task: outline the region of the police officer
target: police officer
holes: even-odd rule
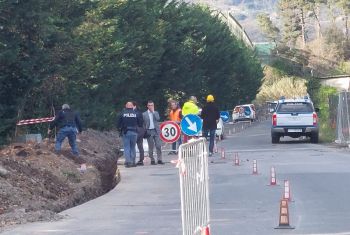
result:
[[[129,101],[129,102],[126,103],[125,108],[118,118],[117,125],[118,129],[121,130],[124,147],[125,167],[129,168],[130,167],[134,167],[136,166],[135,162],[136,156],[136,143],[138,134],[137,131],[137,127],[142,127],[142,117],[133,109],[134,107],[133,103]]]
[[[77,132],[81,133],[82,131],[82,127],[80,118],[78,114],[72,110],[68,104],[64,104],[61,111],[56,115],[54,121],[50,123],[48,134],[50,134],[52,130],[54,127],[58,127],[59,129],[56,139],[56,141],[55,148],[56,152],[60,152],[62,143],[67,136],[68,140],[72,150],[73,155],[77,156],[80,154],[79,153],[76,142],[76,138]]]

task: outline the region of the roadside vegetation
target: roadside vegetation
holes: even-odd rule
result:
[[[273,55],[292,61],[303,67],[304,72],[306,72],[311,76],[319,76],[349,73],[350,54],[349,27],[350,4],[348,0],[321,0],[317,1],[295,0],[279,0],[277,6],[277,16],[272,17],[267,13],[262,13],[257,16],[258,23],[267,40],[276,45]]]
[[[330,116],[329,99],[338,92],[335,88],[322,86],[316,77],[320,77],[349,73],[350,55],[349,25],[350,5],[349,1],[345,0],[323,0],[317,1],[295,0],[280,0],[277,5],[277,16],[273,17],[266,13],[262,13],[257,16],[258,23],[267,40],[274,46],[271,52],[271,58],[268,65],[265,69],[265,76],[263,84],[256,98],[260,103],[269,100],[273,100],[283,95],[290,98],[303,96],[309,94],[314,102],[315,106],[320,108],[319,118],[320,120],[320,139],[327,142],[334,141],[335,137],[335,125],[334,120]]]
[[[141,105],[150,98],[154,101],[161,112],[165,109],[168,97],[177,97],[182,101],[190,95],[196,95],[201,99],[209,93],[214,94],[220,106],[224,108],[232,108],[239,99],[243,102],[253,100],[261,83],[262,69],[254,53],[233,36],[226,25],[218,19],[214,13],[205,7],[173,1],[161,0],[146,1],[142,0],[127,1],[117,0],[100,1],[78,0],[44,1],[39,0],[19,1],[4,0],[0,2],[0,131],[0,144],[5,142],[12,136],[17,119],[44,117],[52,115],[52,109],[58,109],[62,103],[67,102],[80,112],[85,126],[103,130],[113,127],[117,110],[121,110],[126,99],[137,100]]]
[[[274,101],[279,99],[283,96],[286,98],[298,98],[307,95],[307,81],[297,76],[293,76],[289,75],[285,72],[276,68],[270,66],[266,66],[264,72],[265,75],[263,79],[263,83],[259,90],[259,92],[257,95],[257,103],[263,103],[266,101]]]
[[[318,114],[319,119],[320,135],[320,140],[324,142],[333,142],[336,138],[336,111],[337,107],[331,107],[331,99],[335,97],[338,92],[336,88],[328,86],[321,86],[318,80],[311,79],[308,84],[308,89],[312,97],[315,107],[319,108],[320,110]]]

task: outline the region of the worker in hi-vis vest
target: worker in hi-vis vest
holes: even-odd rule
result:
[[[180,125],[180,124],[182,117],[182,111],[177,101],[173,100],[170,101],[170,105],[169,120],[175,122]],[[172,146],[172,151],[169,152],[169,155],[173,154],[177,154],[179,145],[181,145],[182,141],[180,136],[179,140],[173,143]]]
[[[185,102],[182,108],[182,115],[185,116],[189,114],[199,115],[199,107],[197,106],[197,102],[198,102],[196,97],[195,96],[191,96],[187,102]],[[190,138],[189,136],[185,135],[184,136],[184,143],[188,143],[187,142]]]

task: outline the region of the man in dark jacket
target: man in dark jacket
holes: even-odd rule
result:
[[[72,110],[68,104],[64,104],[61,111],[56,115],[54,121],[50,123],[48,134],[50,134],[52,130],[54,127],[58,127],[59,129],[56,139],[55,149],[58,153],[61,149],[61,146],[63,141],[67,137],[72,150],[73,155],[79,156],[79,153],[76,142],[76,136],[78,132],[81,133],[82,131],[82,127],[80,118],[78,114]]]
[[[210,156],[213,154],[214,144],[217,126],[218,121],[219,123],[220,114],[219,110],[215,104],[214,102],[214,98],[212,95],[208,95],[207,98],[207,102],[205,106],[203,108],[201,113],[201,117],[203,120],[203,137],[207,138],[208,136],[208,132],[210,135],[209,150],[209,154]]]
[[[162,160],[161,140],[160,139],[160,127],[159,122],[160,118],[159,114],[155,109],[154,102],[152,101],[148,101],[147,106],[148,110],[143,113],[143,117],[144,125],[146,132],[148,136],[147,140],[148,144],[149,152],[149,156],[151,160],[151,165],[157,165],[153,156],[153,152],[154,146],[156,147],[157,155],[157,163],[163,165],[164,163]]]
[[[146,132],[144,127],[143,126],[143,122],[142,113],[138,108],[136,101],[134,101],[132,102],[134,107],[133,107],[137,114],[141,119],[142,124],[141,128],[139,125],[137,128],[137,132],[138,136],[137,137],[137,141],[136,143],[139,150],[139,160],[137,163],[137,165],[142,166],[144,165],[143,160],[144,162],[144,155],[143,140]]]
[[[136,143],[138,134],[137,131],[137,127],[141,127],[142,125],[142,121],[141,116],[137,114],[137,112],[133,109],[134,107],[132,102],[127,102],[125,108],[120,115],[117,122],[117,126],[119,130],[121,130],[124,147],[125,167],[134,167],[136,166],[135,162],[136,156]]]

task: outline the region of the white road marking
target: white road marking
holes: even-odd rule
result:
[[[252,135],[245,135],[243,136],[235,135],[229,137],[236,138],[249,137],[264,136],[270,136],[270,134],[254,134]],[[238,133],[233,133],[236,134],[240,134]]]
[[[299,147],[301,148],[266,148],[254,149],[234,150],[230,150],[226,151],[227,153],[240,152],[273,152],[286,151],[290,152],[291,151],[315,151],[320,150],[320,147],[311,147],[305,148]],[[242,146],[238,148],[244,148],[244,146]]]
[[[40,230],[36,231],[41,233],[42,232],[49,233],[47,232],[51,233],[62,232],[66,232],[69,230],[57,229],[49,229],[47,230]]]
[[[350,232],[344,232],[340,233],[312,233],[310,234],[311,233],[296,234],[294,235],[350,235]]]

